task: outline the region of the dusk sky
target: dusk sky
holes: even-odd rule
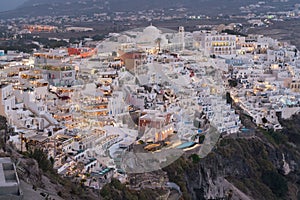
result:
[[[4,0],[6,1],[1,1],[0,11],[4,11],[13,9],[25,2],[27,0]]]

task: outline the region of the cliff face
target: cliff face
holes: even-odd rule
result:
[[[169,175],[170,181],[176,182],[182,189],[184,199],[262,199],[297,199],[297,193],[299,189],[299,168],[300,164],[299,153],[293,148],[285,144],[273,144],[258,137],[249,139],[222,139],[214,150],[206,158],[198,160],[193,158],[195,155],[188,157],[182,158],[165,169]]]
[[[256,133],[254,135],[242,138],[238,138],[228,137],[220,139],[212,151],[205,158],[200,158],[198,154],[194,154],[197,150],[185,153],[182,157],[163,169],[167,174],[168,181],[175,183],[179,186],[182,193],[181,200],[205,200],[209,199],[244,200],[275,200],[283,199],[296,200],[300,199],[300,122],[300,116],[294,116],[291,120],[281,120],[280,122],[285,128],[280,132],[267,131],[258,128],[244,117],[242,119],[244,124],[248,125]],[[120,189],[110,184],[101,193],[102,197],[112,199],[111,195],[115,195],[119,197],[114,199],[131,199],[121,195],[122,188]],[[145,195],[143,191],[126,191],[132,195],[139,197]],[[148,200],[154,197],[149,194],[155,194],[155,190],[146,194]],[[138,176],[144,176],[143,173]],[[116,188],[116,190],[109,188]]]

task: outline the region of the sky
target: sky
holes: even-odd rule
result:
[[[23,4],[26,0],[0,0],[1,4],[0,9],[0,11],[5,11],[13,9]]]

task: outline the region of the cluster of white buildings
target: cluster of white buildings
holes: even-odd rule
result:
[[[188,33],[181,26],[178,31],[157,28],[151,25],[142,30],[133,30],[118,34],[111,34],[111,37],[97,44],[97,53],[84,57],[68,55],[68,49],[48,50],[38,52],[31,56],[16,60],[3,59],[1,63],[0,114],[6,116],[15,133],[10,139],[17,148],[23,151],[33,148],[44,148],[48,155],[54,159],[54,166],[60,174],[73,177],[78,176],[87,180],[85,184],[90,187],[99,188],[113,176],[123,180],[124,176],[120,171],[120,157],[124,148],[133,148],[137,144],[144,145],[145,151],[163,148],[163,142],[170,149],[186,142],[193,142],[199,133],[205,134],[210,125],[223,135],[228,135],[239,132],[242,126],[239,116],[226,100],[226,92],[230,93],[232,99],[250,116],[257,125],[277,130],[281,128],[278,117],[288,118],[299,111],[300,69],[297,50],[293,47],[264,36],[252,36],[245,37],[223,33],[203,31]]]
[[[225,33],[209,32],[194,32],[193,34],[196,42],[194,47],[198,47],[204,56],[209,56],[215,59],[215,67],[223,71],[223,83],[230,93],[235,102],[250,116],[257,125],[267,128],[278,130],[282,128],[277,117],[285,118],[289,118],[294,114],[299,112],[298,94],[299,90],[299,71],[298,50],[293,46],[283,43],[271,38],[260,35],[251,35],[247,36],[229,35]],[[234,87],[229,86],[227,81],[234,81],[237,85]]]

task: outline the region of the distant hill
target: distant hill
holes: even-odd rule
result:
[[[25,2],[27,0],[10,0],[8,1],[4,2],[6,3],[2,3],[0,8],[0,12],[14,9],[16,8]]]
[[[9,17],[28,16],[59,15],[74,15],[99,13],[103,12],[128,11],[138,11],[163,8],[168,9],[186,8],[190,12],[201,14],[217,15],[222,14],[226,15],[231,14],[239,14],[240,12],[239,7],[257,3],[261,0],[150,0],[90,0],[69,0],[65,1],[57,0],[29,0],[16,10],[0,13],[0,17],[6,18]],[[281,10],[288,9],[298,2],[298,0],[290,0],[287,2],[281,2],[278,0],[265,0],[266,4],[276,7],[272,10]],[[261,8],[256,10],[260,12]]]

